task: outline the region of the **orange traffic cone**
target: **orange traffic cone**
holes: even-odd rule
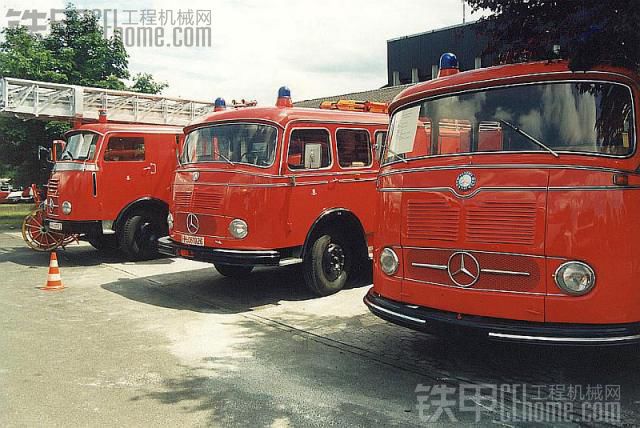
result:
[[[50,258],[50,262],[47,281],[44,287],[40,288],[43,290],[48,291],[52,291],[63,290],[64,286],[61,279],[60,272],[58,264],[56,252],[52,250]]]

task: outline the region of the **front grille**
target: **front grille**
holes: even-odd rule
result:
[[[479,243],[533,245],[535,238],[536,212],[536,202],[516,202],[484,201],[477,207],[469,209],[467,213],[466,230],[466,241]]]
[[[224,217],[215,215],[197,214],[199,227],[195,235],[201,236],[218,237],[225,238],[228,234],[227,225],[228,227],[229,220]],[[188,213],[182,212],[177,212],[174,217],[174,230],[177,232],[187,234],[191,234],[187,228],[187,222],[186,220]]]
[[[204,209],[215,210],[220,209],[223,199],[223,193],[219,190],[197,190],[194,194],[193,198],[192,203],[193,208],[200,209]]]
[[[468,251],[468,254],[474,257],[477,261],[480,269],[485,271],[480,272],[478,280],[470,289],[481,290],[495,290],[504,291],[545,293],[545,284],[542,274],[544,270],[544,259],[536,257],[497,253],[489,253]],[[446,268],[450,258],[457,251],[448,249],[407,249],[405,253],[405,277],[409,279],[447,286],[456,286],[451,279]],[[414,262],[422,266],[413,266]],[[515,272],[529,275],[518,275]],[[471,263],[469,258],[466,263]]]
[[[50,178],[48,182],[47,187],[47,194],[50,195],[55,196],[59,193],[58,192],[59,179]]]
[[[189,209],[191,204],[191,192],[176,191],[174,197],[174,201],[176,209]]]
[[[458,207],[452,206],[443,200],[435,200],[433,201],[409,201],[407,207],[407,211],[406,234],[409,239],[424,239],[444,241],[455,241],[458,237],[460,215],[460,211]]]

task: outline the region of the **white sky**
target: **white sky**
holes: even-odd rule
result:
[[[221,95],[227,99],[257,99],[262,106],[274,103],[278,87],[285,85],[290,86],[294,101],[376,88],[386,84],[386,40],[462,23],[462,1],[458,0],[217,0],[210,1],[120,0],[105,2],[93,0],[77,0],[76,7],[95,9],[117,9],[120,23],[128,20],[127,10],[133,10],[131,17],[137,21],[142,9],[166,10],[193,9],[212,10],[213,41],[211,47],[192,48],[180,47],[128,47],[130,73],[151,72],[156,79],[170,83],[165,95],[201,100],[211,100]],[[63,7],[64,0],[0,0],[0,28],[7,25],[7,10],[37,9],[48,14],[52,7]],[[474,20],[479,16],[472,16],[467,6],[467,21]]]

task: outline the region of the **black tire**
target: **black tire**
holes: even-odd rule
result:
[[[320,234],[311,246],[304,260],[304,277],[306,285],[311,291],[320,296],[327,296],[335,293],[341,290],[346,284],[352,274],[352,267],[354,264],[352,258],[353,253],[352,249],[340,235],[336,234]]]
[[[138,211],[129,216],[122,224],[119,240],[120,249],[130,261],[148,260],[159,256],[157,249],[157,241],[159,237],[163,236],[164,227],[160,219],[147,211]]]
[[[107,235],[99,234],[101,235],[91,235],[87,236],[87,240],[96,250],[103,251],[110,251],[114,250],[118,248],[118,244],[117,239],[115,234],[111,234]]]
[[[253,270],[253,266],[241,266],[221,264],[214,264],[215,268],[221,275],[232,278],[243,278],[248,276]]]

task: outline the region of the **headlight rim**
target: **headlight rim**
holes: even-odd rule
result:
[[[565,293],[572,296],[582,296],[586,295],[592,291],[595,287],[596,281],[596,277],[595,270],[588,264],[584,262],[577,260],[571,260],[563,263],[556,269],[553,275],[554,281],[559,288]],[[590,286],[584,290],[578,291],[570,290],[568,287],[561,285],[560,277],[561,279],[561,271],[567,267],[573,264],[578,265],[587,269],[587,271],[591,274],[592,280]]]
[[[174,218],[171,212],[169,212],[166,219],[169,231],[170,229],[171,231],[174,227]]]
[[[398,271],[400,266],[398,254],[390,247],[384,247],[380,253],[379,259],[380,267],[381,271],[387,276],[391,276],[395,275]],[[388,251],[389,252],[394,261],[395,265],[394,269],[391,271],[386,271],[384,268],[384,264],[382,260],[383,255]]]
[[[60,204],[61,211],[64,215],[68,215],[71,214],[72,210],[72,205],[70,201],[66,201],[66,200]]]
[[[248,223],[244,220],[239,218],[235,218],[230,221],[228,226],[228,230],[232,237],[236,239],[243,239],[247,237],[249,232],[248,227]],[[234,233],[234,228],[233,226],[235,222],[241,222],[244,226],[245,231],[244,232],[241,236]]]

